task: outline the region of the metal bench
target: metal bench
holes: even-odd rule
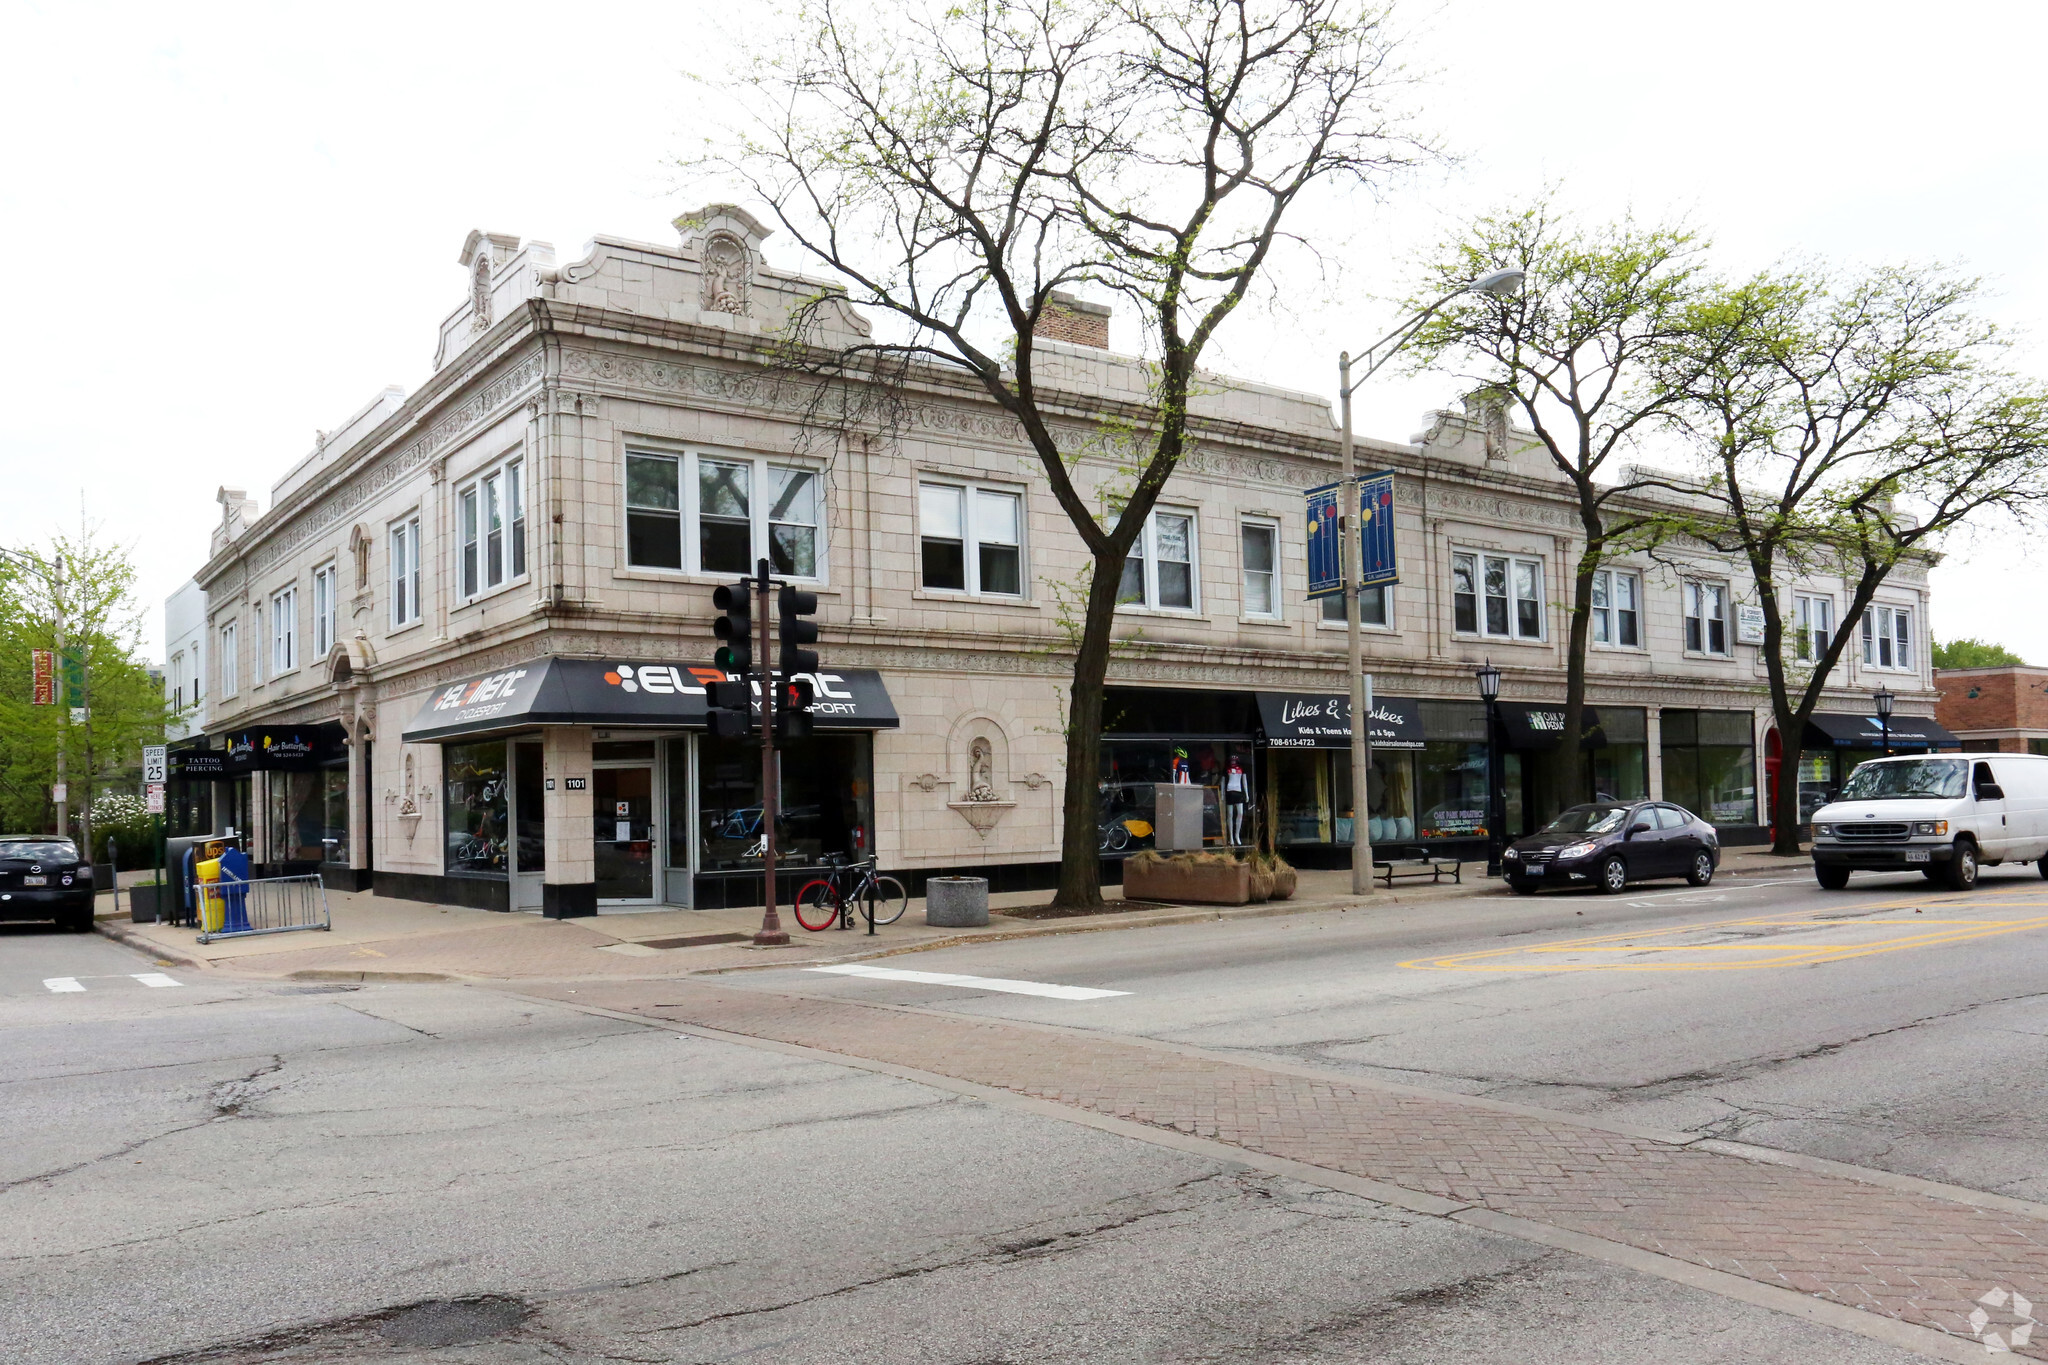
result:
[[[1462,885],[1462,859],[1434,857],[1417,848],[1406,857],[1381,859],[1376,857],[1373,862],[1374,874],[1390,887],[1396,878],[1417,878],[1428,876],[1432,883],[1439,883],[1447,872],[1455,883]]]

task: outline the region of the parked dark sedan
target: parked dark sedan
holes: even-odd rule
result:
[[[1503,874],[1517,893],[1531,894],[1543,886],[1593,886],[1608,894],[1621,892],[1628,883],[1657,877],[1682,876],[1695,887],[1709,884],[1718,866],[1720,850],[1715,828],[1679,806],[1663,803],[1596,802],[1568,808],[1536,835],[1517,841],[1503,852]]]
[[[93,926],[94,896],[93,869],[82,859],[74,841],[41,835],[0,836],[0,921],[27,920],[54,920],[59,927],[76,932],[90,931]]]

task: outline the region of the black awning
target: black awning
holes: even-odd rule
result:
[[[169,776],[176,779],[195,780],[225,779],[229,776],[226,752],[195,748],[171,748],[168,756]]]
[[[424,742],[546,725],[632,726],[703,729],[706,725],[706,682],[724,680],[727,675],[710,665],[544,658],[437,688],[402,734],[406,742]],[[814,689],[813,725],[820,730],[868,730],[897,727],[900,722],[878,671],[821,667],[808,676]]]
[[[1264,743],[1274,748],[1348,748],[1351,742],[1349,697],[1341,693],[1293,693],[1261,692],[1256,695]],[[1418,700],[1407,698],[1375,697],[1370,714],[1368,740],[1375,749],[1420,750],[1424,744]]]
[[[255,771],[308,771],[346,759],[345,730],[339,721],[329,721],[300,726],[254,726],[229,731],[222,734],[221,767],[210,771],[204,754],[189,751],[183,755],[183,776],[233,777]]]
[[[1525,703],[1501,701],[1498,705],[1507,750],[1536,751],[1557,748],[1562,742],[1566,713],[1563,704]],[[1582,713],[1582,748],[1598,747],[1606,741],[1599,727],[1599,717],[1596,708],[1586,706]]]
[[[1805,744],[1813,748],[1844,747],[1879,749],[1886,743],[1884,722],[1878,716],[1842,713],[1816,713],[1810,717]],[[1889,743],[1892,748],[1959,748],[1961,741],[1932,718],[1894,715],[1889,720]]]

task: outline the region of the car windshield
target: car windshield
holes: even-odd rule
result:
[[[1841,800],[1875,800],[1913,798],[1958,798],[1966,793],[1968,778],[1968,761],[1952,759],[1918,759],[1904,761],[1866,762],[1851,774],[1841,792]]]
[[[1621,806],[1590,806],[1569,807],[1543,828],[1543,833],[1608,833],[1617,830],[1626,816],[1628,808]]]
[[[0,860],[21,859],[56,862],[74,862],[78,860],[77,846],[68,840],[40,839],[36,840],[0,840]]]

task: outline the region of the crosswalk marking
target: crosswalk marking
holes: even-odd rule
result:
[[[865,964],[846,964],[807,968],[811,971],[878,979],[953,986],[988,991],[1071,1000],[1089,1000],[1131,994],[1122,991],[963,975],[870,966]]]
[[[130,973],[126,979],[131,979],[144,987],[154,988],[181,987],[183,983],[160,972]],[[88,988],[79,977],[46,978],[43,983],[47,990],[53,993],[85,992]],[[105,980],[124,979],[119,977],[89,977],[84,980]]]

